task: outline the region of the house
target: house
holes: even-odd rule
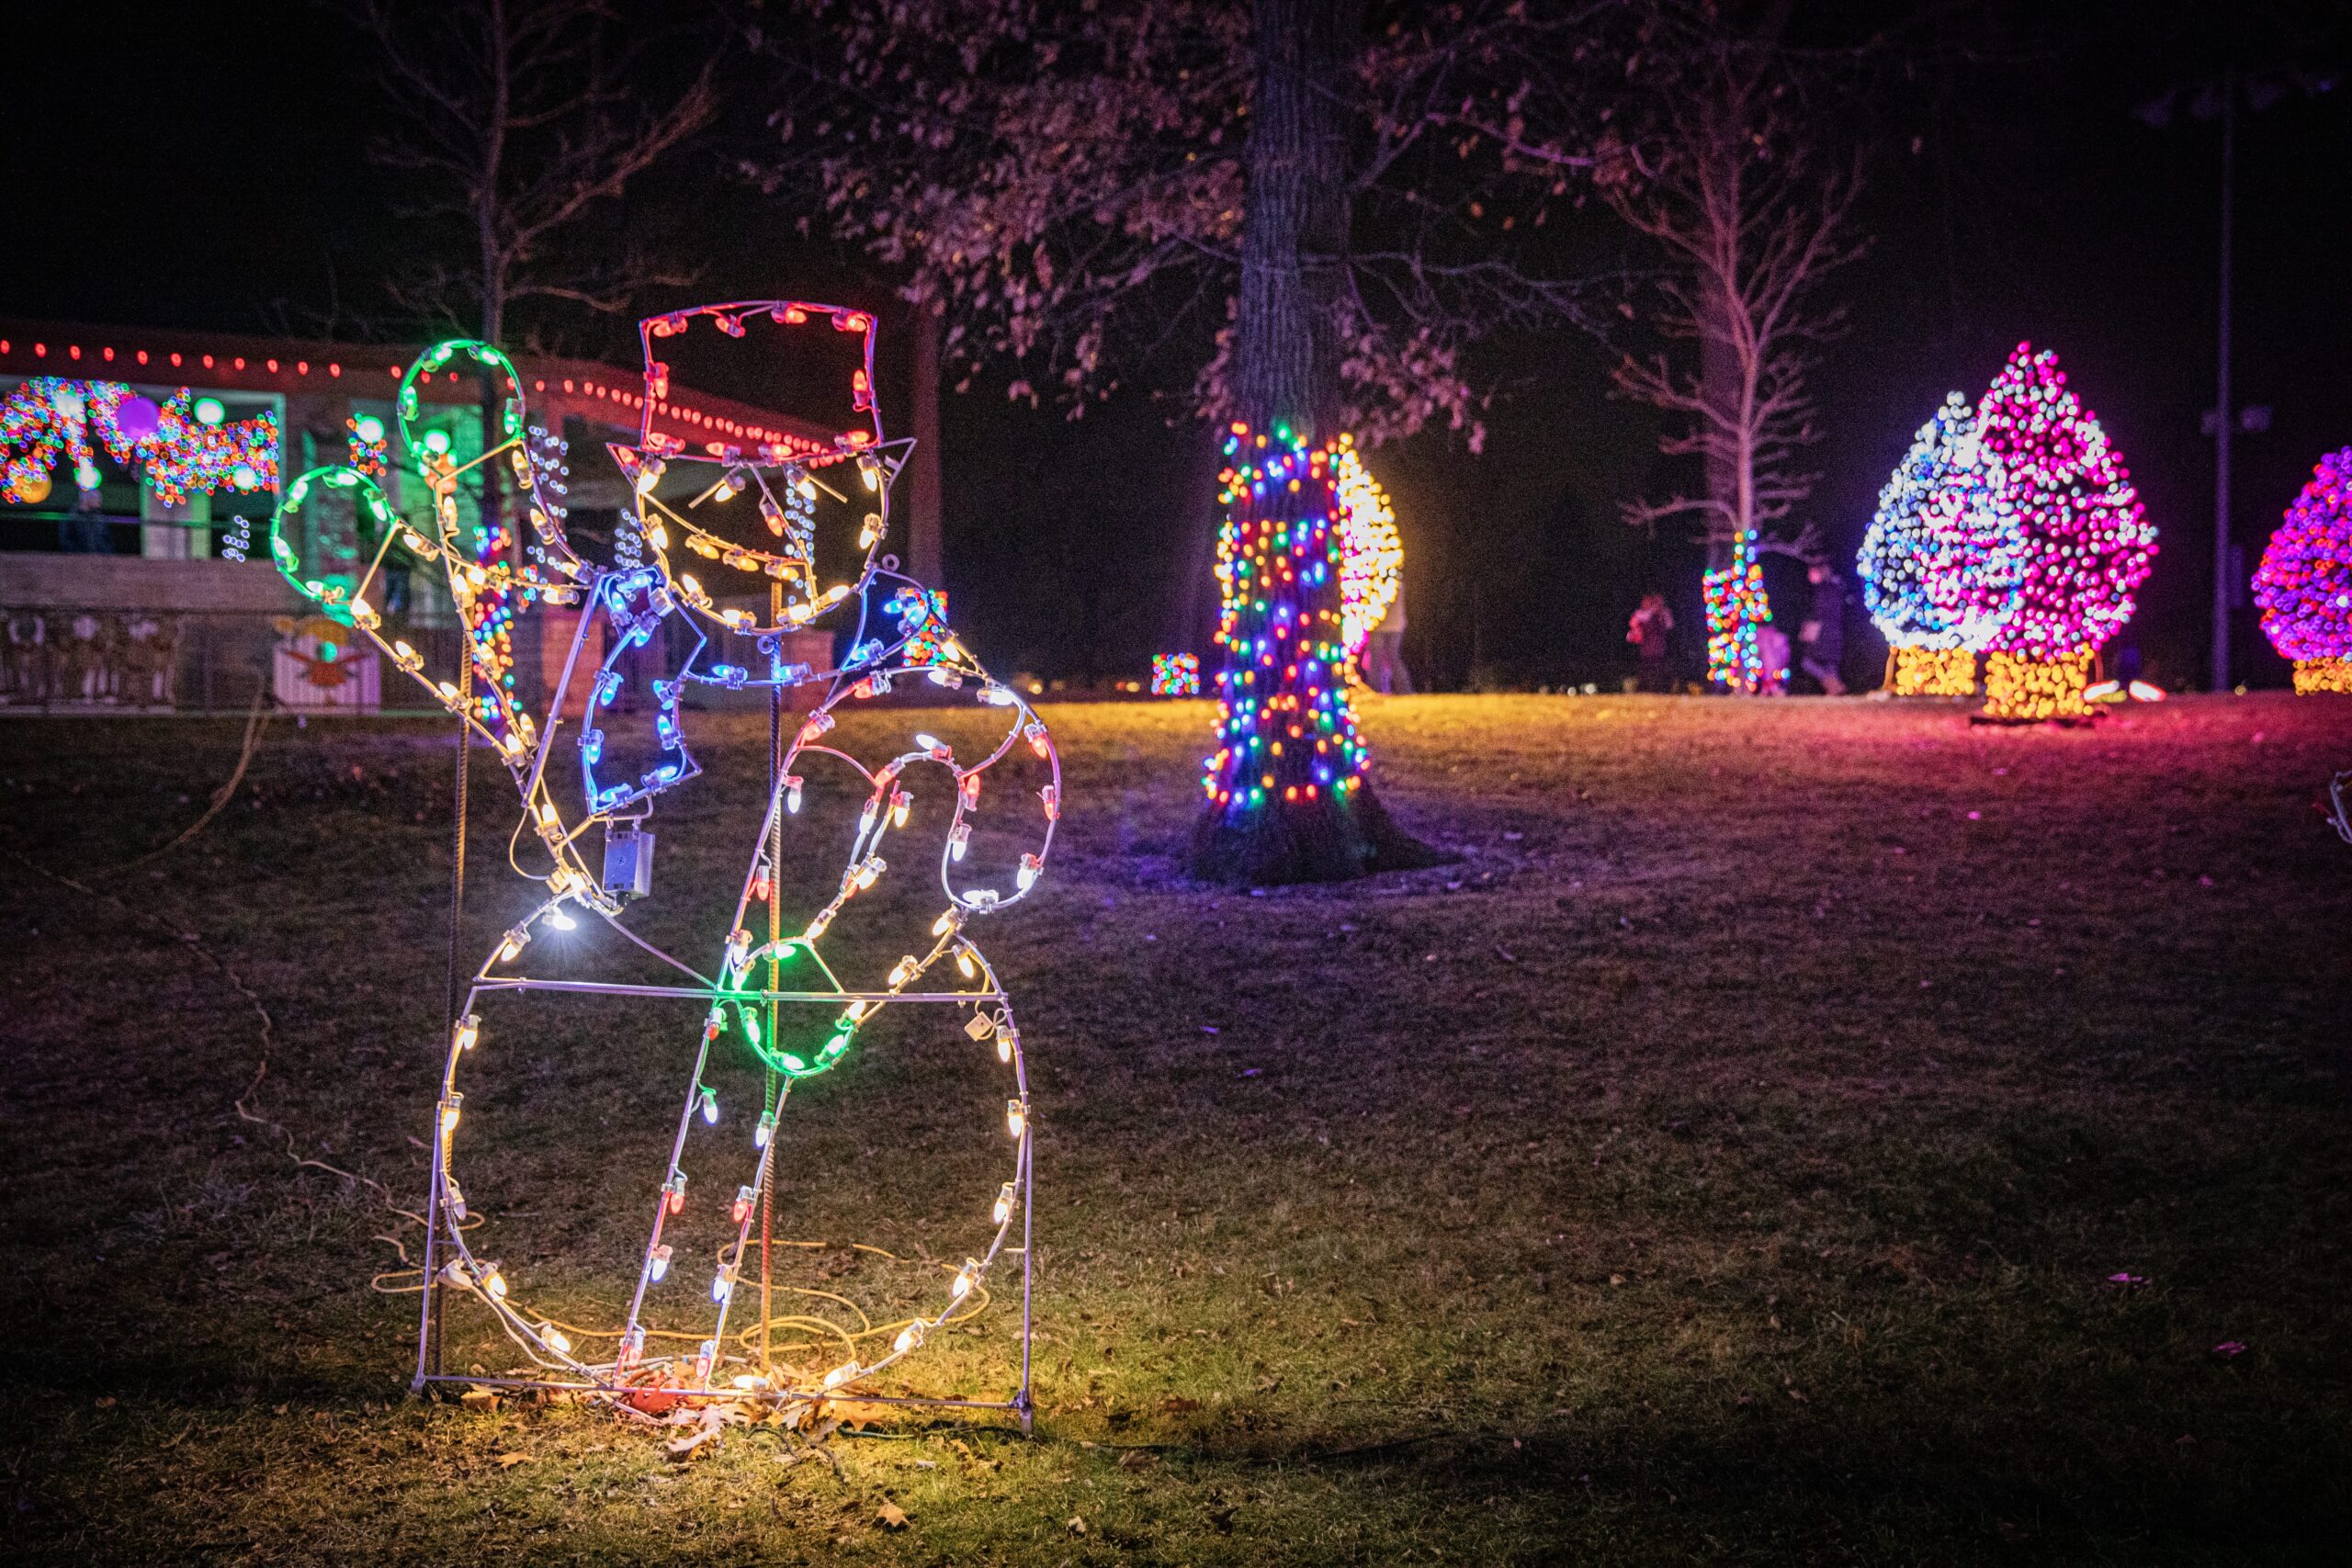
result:
[[[403,702],[401,684],[335,667],[367,652],[304,628],[308,606],[270,564],[269,521],[289,479],[317,466],[347,463],[378,473],[396,509],[424,518],[427,498],[391,461],[396,393],[422,348],[0,319],[0,620],[6,633],[0,705],[243,709],[259,679],[275,679],[278,701],[329,709]],[[627,489],[600,449],[609,441],[635,445],[649,429],[705,441],[821,450],[834,434],[808,422],[592,361],[528,356],[517,362],[545,489],[585,554],[601,556],[624,512]],[[307,572],[354,582],[374,557],[345,498],[315,488],[285,529]],[[421,439],[444,441],[460,462],[482,450],[482,378],[454,368],[419,378]],[[432,571],[408,572],[390,559],[384,606],[420,646],[456,641],[454,615]],[[570,634],[552,625],[517,638],[517,679],[542,680],[537,645]],[[478,525],[479,505],[469,497],[460,515]]]

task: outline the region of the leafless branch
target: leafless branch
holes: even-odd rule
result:
[[[598,247],[575,242],[582,222],[712,122],[718,107],[714,56],[658,106],[640,102],[650,39],[628,27],[616,6],[595,0],[490,0],[457,6],[355,0],[352,16],[376,49],[385,89],[403,111],[398,131],[379,139],[372,153],[382,165],[415,175],[415,214],[463,232],[466,240],[392,281],[394,299],[413,311],[468,325],[493,342],[505,336],[508,307],[521,300],[556,300],[602,314],[626,310],[636,294],[680,274],[630,254],[597,259]]]

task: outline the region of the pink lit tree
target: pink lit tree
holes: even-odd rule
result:
[[[2134,592],[2151,570],[2156,538],[2121,458],[2094,415],[2071,390],[2054,353],[2021,342],[1978,406],[1979,439],[2000,466],[2007,505],[2023,531],[2026,560],[2018,601],[1989,645],[1986,716],[1998,719],[2034,720],[2087,716],[2084,694],[2094,656],[2135,613]]]
[[[2294,661],[2297,692],[2352,692],[2352,446],[2324,456],[2272,536],[2252,582],[2264,632],[2282,655]]]

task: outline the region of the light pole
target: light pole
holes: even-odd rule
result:
[[[2221,131],[2222,150],[2220,234],[2218,368],[2215,432],[2216,454],[2215,523],[2211,690],[2219,694],[2230,689],[2230,615],[2233,585],[2231,569],[2231,468],[2233,413],[2231,379],[2233,171],[2236,86],[2234,73],[2225,72],[2222,80]]]
[[[2136,116],[2154,130],[2165,128],[2183,99],[2192,118],[2204,122],[2219,118],[2222,143],[2217,401],[2206,419],[2206,432],[2215,438],[2215,526],[2211,689],[2218,693],[2232,689],[2230,615],[2240,586],[2233,565],[2231,533],[2233,435],[2237,432],[2256,433],[2267,429],[2270,411],[2266,407],[2234,408],[2233,392],[2232,289],[2233,267],[2233,199],[2236,107],[2242,91],[2257,113],[2293,91],[2312,96],[2331,91],[2336,79],[2332,73],[2296,69],[2260,73],[2244,77],[2232,68],[2216,80],[2172,89],[2139,108]]]

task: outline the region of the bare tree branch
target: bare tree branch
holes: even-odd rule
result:
[[[627,27],[616,6],[594,0],[489,0],[456,6],[355,0],[351,15],[376,47],[385,89],[404,111],[398,132],[380,138],[372,152],[379,164],[417,175],[413,214],[466,235],[461,263],[457,244],[392,281],[393,298],[407,310],[468,325],[493,343],[506,336],[508,308],[520,300],[557,300],[597,313],[621,312],[646,288],[679,279],[679,269],[571,241],[584,220],[713,121],[718,107],[712,56],[663,104],[643,106],[641,83],[654,38]]]

